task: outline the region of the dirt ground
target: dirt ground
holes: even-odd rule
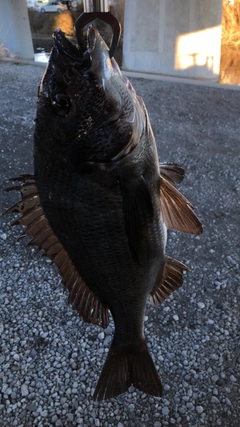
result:
[[[194,426],[214,426],[238,427],[240,414],[239,402],[240,388],[240,337],[239,333],[240,311],[240,240],[239,236],[240,216],[240,91],[230,87],[199,85],[181,83],[174,81],[138,79],[130,79],[139,95],[143,97],[147,107],[158,147],[160,161],[177,162],[186,169],[186,176],[179,189],[191,202],[204,225],[204,234],[198,238],[170,231],[167,253],[190,267],[192,271],[185,279],[183,287],[157,311],[149,307],[147,313],[146,334],[151,344],[151,351],[157,363],[164,383],[170,385],[165,390],[165,399],[151,399],[147,396],[131,393],[125,398],[125,406],[115,399],[110,410],[107,402],[94,407],[101,424],[93,424],[90,406],[86,406],[83,425],[77,419],[77,409],[71,408],[72,413],[71,422],[62,414],[62,426],[132,426],[159,427],[163,425]],[[34,120],[36,111],[37,89],[43,70],[41,66],[0,62],[0,151],[0,172],[1,188],[8,185],[8,178],[33,171],[32,159]],[[65,329],[64,318],[67,308],[67,298],[62,295],[58,276],[38,255],[34,258],[21,241],[17,242],[19,230],[9,228],[10,217],[1,217],[0,238],[1,295],[8,294],[9,307],[2,302],[0,315],[5,326],[18,321],[20,314],[32,309],[30,305],[27,309],[25,297],[29,284],[24,279],[25,271],[32,262],[37,262],[39,275],[43,271],[45,283],[51,275],[54,282],[55,299],[63,298],[64,310],[52,313],[51,302],[41,294],[46,287],[33,277],[36,298],[44,302],[44,309],[48,312],[53,332],[57,322],[60,328]],[[27,398],[19,397],[16,390],[16,396],[7,404],[5,394],[1,394],[0,415],[4,426],[14,425],[15,414],[11,404],[28,405]],[[48,426],[54,425],[53,416],[32,412],[26,407],[21,426],[41,425]],[[85,324],[79,320],[76,313],[71,311],[71,321],[69,346],[73,345],[70,337],[78,330],[85,343],[89,339]],[[7,208],[18,196],[0,192],[0,210]],[[23,265],[20,282],[10,281],[5,278],[14,274],[12,256],[16,265]],[[23,382],[25,375],[14,361],[12,375],[18,375],[18,381]],[[41,371],[45,372],[47,346],[41,349]],[[99,346],[103,345],[98,340],[99,329],[93,328],[92,334]],[[11,311],[11,302],[17,299],[19,312]],[[90,401],[90,391],[85,390],[81,401]],[[38,326],[38,318],[34,320],[35,333]],[[98,373],[91,377],[91,381],[96,381]],[[100,367],[104,359],[104,355],[99,358]],[[114,414],[106,418],[107,410]],[[2,373],[1,377],[6,379],[7,373]],[[11,341],[6,338],[6,348]],[[37,390],[33,402],[38,399]],[[160,347],[163,358],[159,358]],[[214,374],[219,380],[215,384]],[[170,354],[175,354],[173,362]],[[31,366],[27,375],[31,376]],[[192,365],[193,350],[195,359]],[[6,370],[11,368],[10,361]]]

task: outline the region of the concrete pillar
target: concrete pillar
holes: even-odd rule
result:
[[[7,49],[9,54],[12,54],[25,59],[33,59],[34,57],[33,45],[32,40],[28,15],[27,6],[26,0],[0,0],[0,43]]]
[[[222,0],[126,0],[125,5],[124,37],[123,46],[123,68],[128,70],[194,78],[218,79],[220,63],[221,39]]]

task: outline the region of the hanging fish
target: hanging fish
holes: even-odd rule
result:
[[[17,178],[23,184],[10,188],[21,192],[22,200],[9,209],[7,213],[19,212],[23,215],[14,222],[26,226],[25,234],[33,237],[29,244],[38,246],[57,265],[64,284],[69,291],[69,300],[85,321],[106,328],[108,324],[110,311],[115,324],[114,336],[93,397],[97,400],[108,399],[127,391],[131,384],[146,393],[156,396],[162,396],[162,385],[148,349],[144,334],[144,319],[147,299],[156,307],[182,285],[183,270],[189,270],[185,265],[165,255],[167,228],[195,234],[202,234],[202,225],[194,213],[190,202],[176,190],[174,185],[184,178],[184,170],[175,164],[169,163],[159,165],[156,144],[144,102],[136,93],[127,78],[122,75],[114,59],[110,59],[108,48],[96,28],[91,26],[88,33],[88,49],[84,52],[70,43],[59,29],[54,34],[54,43],[49,62],[39,88],[37,115],[34,139],[34,175],[23,175]]]

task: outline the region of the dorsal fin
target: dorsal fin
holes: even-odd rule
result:
[[[33,176],[29,175],[24,175],[12,180],[18,180],[23,182],[20,186],[14,186],[6,188],[5,191],[20,190],[23,199],[4,212],[9,214],[17,212],[22,214],[12,225],[20,224],[26,226],[24,235],[33,236],[27,245],[36,245],[40,250],[44,250],[46,255],[57,265],[64,284],[69,291],[69,301],[86,322],[101,326],[105,328],[109,324],[108,307],[100,301],[94,293],[90,290],[77,271],[70,258],[50,226],[42,208],[35,181]]]
[[[160,177],[160,203],[161,207],[162,219],[165,224],[167,228],[188,233],[195,234],[203,234],[203,228],[202,224],[198,218],[193,211],[193,207],[189,201],[168,181],[162,177]]]
[[[184,178],[185,174],[185,170],[176,163],[160,163],[159,165],[160,169],[160,173],[163,178],[167,180],[172,184],[176,184],[181,183]]]
[[[172,293],[177,289],[182,286],[183,280],[183,271],[191,271],[188,267],[180,262],[167,256],[166,257],[166,261],[164,267],[162,279],[160,283],[156,283],[152,290],[150,294],[150,301],[153,306],[157,307]]]

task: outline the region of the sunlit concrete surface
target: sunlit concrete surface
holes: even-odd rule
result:
[[[196,78],[218,79],[220,62],[222,0],[181,0],[134,0],[126,0],[125,7],[125,19],[123,49],[123,67],[129,70],[145,72],[161,73],[167,75]]]
[[[6,49],[6,53],[10,56],[15,56],[26,59],[33,59],[34,55],[31,33],[29,21],[28,17],[27,6],[26,0],[0,0],[0,44]]]
[[[175,70],[188,70],[189,75],[192,75],[192,71],[196,72],[196,77],[201,77],[203,71],[204,73],[204,77],[211,77],[219,74],[220,54],[220,49],[216,49],[216,46],[221,35],[221,25],[209,28],[181,35],[177,37],[176,42],[175,62],[174,65]]]

